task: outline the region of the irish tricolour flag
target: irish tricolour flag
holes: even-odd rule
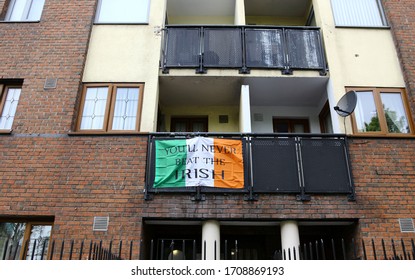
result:
[[[219,139],[202,137],[197,137],[190,139],[160,140],[155,140],[155,147],[156,151],[155,160],[155,175],[154,188],[179,187],[190,187],[199,186],[223,188],[244,188],[244,170],[243,165],[242,140]]]

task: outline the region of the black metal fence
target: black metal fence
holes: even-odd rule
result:
[[[280,69],[285,74],[291,74],[293,70],[319,70],[321,75],[326,75],[326,61],[319,27],[313,27],[238,26],[237,26],[165,26],[165,38],[162,63],[163,72],[168,73],[169,68],[196,68],[197,73],[206,73],[206,68],[239,68],[241,73],[249,73],[250,68]]]
[[[202,246],[206,254],[206,243],[202,244],[200,240],[190,239],[166,239],[150,240],[149,252],[136,253],[144,247],[141,241],[96,241],[54,240],[50,243],[48,239],[40,242],[32,240],[32,244],[26,244],[22,247],[11,245],[7,240],[4,249],[1,253],[1,260],[13,260],[17,259],[32,260],[127,260],[138,259],[165,260],[195,260],[206,259],[206,256],[202,256]],[[340,239],[322,239],[312,242],[303,243],[299,246],[284,250],[279,249],[275,251],[271,259],[280,260],[415,260],[415,244],[414,239],[387,240],[383,239],[368,239],[359,241]],[[215,253],[218,259],[231,260],[256,259],[254,255],[243,254],[238,240],[223,240],[220,252]],[[24,253],[22,258],[18,255],[22,248]],[[265,248],[255,248],[260,250]]]
[[[214,188],[195,186],[168,188],[153,188],[155,176],[155,143],[159,140],[189,138],[202,135],[198,134],[164,133],[156,133],[149,136],[148,154],[146,178],[146,199],[151,199],[151,194],[165,192],[188,192],[195,193],[194,199],[203,200],[203,194],[213,192],[245,192],[247,201],[257,199],[256,193],[286,193],[297,194],[297,200],[309,200],[311,194],[347,194],[350,201],[355,199],[354,190],[349,159],[347,140],[344,135],[312,134],[303,134],[299,135],[291,134],[235,134],[219,135],[208,133],[202,136],[235,139],[240,139],[243,143],[243,151],[245,188],[242,190]]]
[[[87,241],[83,240],[79,241],[71,240],[54,240],[44,239],[42,240],[32,239],[22,244],[17,244],[10,240],[6,240],[3,252],[0,252],[1,260],[17,260],[19,259],[30,260],[108,260],[139,259],[139,254],[133,255],[133,249],[138,243],[131,241],[123,243],[123,241],[116,242],[112,240],[108,242],[101,241]]]
[[[369,242],[362,240],[358,242],[353,239],[349,240],[332,238],[327,240],[320,239],[313,242],[306,242],[297,247],[281,250],[282,249],[275,250],[271,258],[275,260],[415,260],[415,245],[413,239],[405,240],[401,239],[397,241],[393,239],[389,241],[382,239],[376,241],[370,238]],[[202,244],[197,240],[175,239],[165,239],[153,240],[152,238],[150,248],[150,260],[195,260],[206,259],[206,241]],[[246,250],[241,249],[242,246],[238,240],[224,240],[220,252],[216,252],[216,242],[213,248],[215,259],[233,260],[256,259],[255,254],[246,255]],[[202,245],[204,248],[204,257],[202,254]],[[266,248],[254,248],[260,250]]]

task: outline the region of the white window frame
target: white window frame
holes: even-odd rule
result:
[[[5,19],[5,21],[40,21],[41,16],[43,11],[44,3],[45,5],[45,0],[11,0],[9,4],[9,6]],[[29,18],[30,15],[33,10],[34,5],[42,5],[37,7],[40,9],[40,13],[35,15],[37,17],[33,18]],[[19,19],[14,19],[17,15]]]
[[[148,24],[149,20],[149,14],[150,10],[151,0],[129,0],[132,1],[140,1],[143,6],[143,11],[138,14],[137,12],[137,18],[125,19],[124,20],[123,15],[117,15],[117,19],[112,19],[110,20],[102,18],[103,1],[112,1],[118,4],[124,4],[120,1],[127,1],[125,0],[99,0],[98,2],[96,14],[95,19],[95,23],[102,24]],[[119,9],[125,11],[131,11],[134,10],[128,7],[124,7],[124,9]]]
[[[388,27],[388,25],[382,4],[380,0],[331,0],[332,13],[336,27],[368,27],[377,28]],[[361,5],[354,12],[352,5],[355,3]],[[353,13],[359,11],[360,15],[365,17],[356,17],[355,14],[352,18]],[[376,11],[370,10],[369,9],[375,6],[377,7]],[[366,6],[367,10],[362,9]]]
[[[12,129],[12,127],[17,109],[17,108],[21,94],[21,89],[23,89],[19,86],[4,86],[4,89],[2,89],[2,85],[0,85],[0,120],[1,122],[1,118],[7,117],[12,119],[10,126],[0,126],[0,132],[10,132]],[[14,90],[16,89],[20,90],[19,95],[19,97],[12,102],[16,102],[16,107],[15,105],[13,110],[13,107],[9,107],[7,113],[5,110],[6,105],[9,93],[10,90]]]

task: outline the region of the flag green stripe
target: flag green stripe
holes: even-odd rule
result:
[[[186,140],[156,140],[155,143],[156,154],[155,167],[155,173],[154,188],[163,187],[185,187],[186,185],[185,179],[182,179],[181,173],[185,170],[186,166],[187,165],[177,164],[177,160],[182,159],[186,159],[187,157]],[[176,174],[180,174],[178,175],[176,179]]]

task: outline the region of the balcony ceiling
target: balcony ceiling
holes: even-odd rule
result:
[[[165,106],[204,106],[239,105],[240,97],[241,85],[250,85],[250,97],[251,105],[256,106],[318,106],[326,95],[326,85],[329,77],[241,77],[233,76],[229,77],[205,76],[165,76],[160,78],[160,103]]]
[[[167,0],[167,10],[169,16],[234,16],[235,10],[235,0],[208,0],[210,1],[202,0]]]
[[[265,16],[288,17],[304,17],[308,13],[311,2],[310,0],[260,0],[262,1],[254,0],[245,0],[245,12],[247,16]]]

